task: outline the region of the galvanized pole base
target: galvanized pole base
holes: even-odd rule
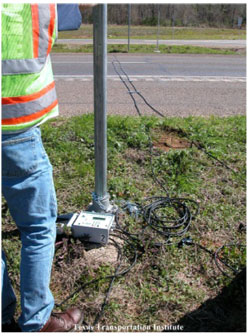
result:
[[[115,214],[117,212],[118,208],[119,207],[112,202],[110,202],[109,194],[108,194],[104,197],[98,197],[94,192],[93,195],[92,204],[91,202],[88,208],[88,211],[91,211],[101,213],[111,213]]]

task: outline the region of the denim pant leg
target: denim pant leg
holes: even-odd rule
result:
[[[6,323],[13,318],[15,312],[16,304],[16,297],[10,282],[8,275],[6,260],[5,255],[3,250],[2,253],[2,265],[1,272],[2,296],[2,324]]]
[[[10,212],[20,231],[22,244],[20,273],[21,303],[22,313],[19,319],[19,324],[23,332],[39,331],[49,318],[54,305],[54,300],[49,287],[51,270],[54,253],[54,245],[56,234],[56,224],[57,208],[55,192],[52,173],[52,168],[41,141],[40,128],[35,128],[17,135],[3,135],[2,144],[2,174],[3,176],[2,187],[3,194],[7,202]]]

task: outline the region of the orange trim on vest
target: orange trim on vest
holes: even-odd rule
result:
[[[2,105],[17,104],[22,103],[26,103],[37,99],[44,95],[55,87],[55,83],[54,81],[51,83],[43,89],[35,93],[23,96],[14,97],[2,98]]]
[[[33,54],[34,58],[38,58],[39,52],[39,19],[38,8],[38,4],[31,4],[32,22],[32,26],[33,44]]]
[[[50,23],[48,29],[48,39],[49,37],[48,45],[47,56],[50,52],[52,47],[52,39],[55,23],[55,4],[51,4],[49,5],[50,7]]]
[[[55,107],[58,103],[57,98],[53,103],[44,109],[40,111],[36,112],[31,115],[23,116],[15,118],[3,119],[2,121],[2,125],[15,125],[30,122],[37,119],[41,117],[47,113]]]

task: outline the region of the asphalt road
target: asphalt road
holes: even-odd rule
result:
[[[116,73],[112,62],[117,58],[137,89],[153,107],[166,116],[213,115],[227,116],[246,113],[246,60],[244,56],[226,55],[165,55],[161,54],[149,55],[120,55],[108,56],[108,88],[107,109],[109,114],[138,115],[133,102],[126,88]],[[55,77],[61,115],[66,116],[78,115],[93,112],[93,60],[92,55],[80,54],[53,54],[52,61]],[[143,101],[140,97],[133,93],[142,114],[153,115],[154,113]],[[121,72],[118,64],[116,63],[117,69]]]

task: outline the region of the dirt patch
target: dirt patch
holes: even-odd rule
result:
[[[153,145],[156,148],[158,148],[167,152],[171,149],[173,150],[177,150],[189,148],[191,147],[191,143],[185,139],[179,137],[177,133],[177,132],[170,131],[167,131],[157,134],[157,140],[154,140]]]
[[[102,264],[108,264],[112,265],[116,264],[117,260],[118,252],[115,246],[110,244],[108,244],[108,245],[104,247],[96,248],[86,251],[84,251],[84,254],[87,261],[92,268],[98,267]]]
[[[117,245],[121,247],[123,246],[124,242],[123,240],[117,237],[111,237],[107,245],[103,246],[99,244],[92,243],[88,243],[84,246],[82,246],[82,256],[89,268],[95,269],[102,265],[111,265],[115,266],[118,262],[118,248],[115,246]]]

